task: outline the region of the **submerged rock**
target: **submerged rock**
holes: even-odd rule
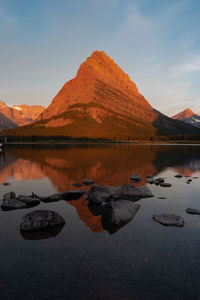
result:
[[[102,218],[102,222],[104,229],[105,229],[111,234],[112,234],[121,228],[132,220],[136,214],[140,207],[140,205],[132,202],[131,201],[122,199],[123,200],[112,201],[105,205],[103,214]]]
[[[61,194],[63,200],[76,200],[80,198],[82,197],[80,196],[82,196],[87,192],[84,190],[73,190],[69,191],[65,191],[62,193]]]
[[[63,226],[65,223],[64,219],[57,213],[53,211],[43,210],[36,210],[38,211],[31,212],[25,215],[22,219],[21,225],[20,226],[20,230],[23,231],[31,231],[38,230],[55,227],[58,226]]]
[[[94,183],[94,180],[87,178],[85,179],[82,180],[82,181],[84,185],[90,185]]]
[[[186,211],[188,214],[196,214],[200,215],[200,210],[199,209],[191,208],[187,208]]]
[[[58,193],[56,194],[54,194],[47,197],[42,197],[41,200],[46,203],[51,202],[56,202],[62,200],[62,195]]]
[[[9,192],[5,194],[4,193],[3,200],[14,199],[16,198],[16,196],[15,192],[11,191],[12,192]]]
[[[184,219],[181,217],[176,215],[170,214],[162,214],[160,215],[153,215],[153,217],[152,217],[154,221],[158,222],[163,225],[168,226],[174,226],[183,227],[184,225]]]
[[[73,186],[77,187],[81,187],[83,185],[81,184],[82,183],[77,182],[73,183]]]
[[[141,180],[141,178],[139,174],[136,173],[134,174],[130,177],[130,181],[131,180],[135,182],[140,182]]]
[[[18,209],[27,208],[27,204],[24,203],[15,199],[7,199],[5,200],[4,200],[1,206],[1,209],[4,210],[11,210]]]

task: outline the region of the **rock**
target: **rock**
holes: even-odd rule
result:
[[[131,184],[124,184],[124,185],[117,187],[112,191],[112,198],[116,200],[120,199],[124,199],[129,200],[136,201],[142,198],[144,198],[153,197],[153,196],[149,188],[145,186],[136,187]]]
[[[182,178],[184,176],[180,174],[175,175],[174,177],[178,178]]]
[[[165,197],[158,197],[158,199],[168,199]]]
[[[100,204],[107,201],[112,198],[112,193],[109,186],[107,186],[93,185],[89,191],[88,194],[88,200],[93,203]]]
[[[195,179],[198,179],[200,177],[197,176],[195,176],[191,178]]]
[[[200,214],[200,210],[193,208],[187,208],[186,211],[188,214],[198,214],[199,215]]]
[[[61,231],[64,226],[64,225],[65,224],[54,227],[48,228],[32,231],[20,231],[22,237],[26,240],[37,240],[46,239],[57,236]]]
[[[38,230],[55,227],[58,226],[63,226],[65,223],[64,219],[58,214],[57,213],[53,211],[43,210],[36,210],[38,211],[31,212],[25,215],[22,219],[21,225],[20,226],[20,230],[23,231],[31,231]]]
[[[188,179],[187,182],[190,182],[188,183],[192,182],[192,179]]]
[[[147,175],[146,178],[153,178],[153,175],[149,174],[151,175]]]
[[[62,194],[56,193],[58,194],[54,194],[47,197],[42,197],[41,200],[46,203],[49,202],[56,202],[62,200]]]
[[[29,196],[24,195],[20,195],[15,198],[19,201],[31,206],[31,205],[35,205],[40,204],[40,200],[37,198]]]
[[[141,179],[140,175],[136,173],[137,174],[133,174],[130,178],[130,180],[134,181],[135,182],[140,182],[141,180]]]
[[[87,179],[83,179],[82,181],[84,185],[90,185],[94,183],[94,180],[86,178]]]
[[[169,183],[161,183],[160,186],[163,187],[171,187],[173,185]]]
[[[8,182],[4,182],[3,185],[6,186],[10,185],[10,183]]]
[[[155,180],[155,184],[157,185],[161,185],[159,184],[164,183],[164,178],[156,178]]]
[[[81,183],[77,182],[72,184],[74,185],[73,186],[77,187],[81,187],[83,185]]]
[[[4,200],[1,206],[1,209],[4,210],[11,210],[18,209],[27,208],[27,205],[24,203],[15,199],[7,199],[5,200]]]
[[[15,192],[11,191],[12,192],[9,192],[5,194],[4,193],[3,200],[14,199],[16,198],[16,196]]]
[[[170,214],[162,214],[160,215],[153,215],[153,220],[160,223],[161,224],[167,226],[174,226],[183,227],[184,225],[184,219],[181,217],[176,215]]]
[[[84,190],[72,190],[70,191],[65,191],[62,193],[61,193],[63,201],[64,200],[76,200],[80,198],[82,197],[80,196],[82,196],[87,192]]]
[[[104,228],[105,229],[111,234],[112,234],[121,228],[132,220],[136,214],[140,207],[140,205],[132,202],[128,200],[122,200],[112,201],[105,205],[103,214],[102,219],[102,224]]]
[[[156,182],[155,179],[151,178],[146,178],[147,183],[152,184],[154,184]]]

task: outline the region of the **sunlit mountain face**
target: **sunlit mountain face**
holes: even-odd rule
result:
[[[174,119],[180,120],[195,127],[200,128],[200,114],[198,113],[196,113],[189,109],[187,109],[183,111],[172,117]]]
[[[147,185],[146,176],[149,175],[157,176],[168,169],[186,176],[195,176],[200,170],[200,164],[199,151],[198,147],[180,146],[182,147],[168,146],[147,146],[113,145],[91,146],[85,145],[71,146],[57,149],[31,148],[8,148],[6,153],[0,155],[0,185],[6,181],[13,182],[17,188],[17,183],[22,183],[27,189],[29,193],[34,192],[47,196],[50,193],[74,189],[73,183],[80,182],[85,178],[92,178],[97,184],[118,186],[124,183],[130,182],[129,177],[135,173],[139,173],[142,180],[135,185]],[[101,213],[97,212],[88,204],[88,200],[81,198],[80,200],[65,201],[75,208],[80,219],[87,226],[94,232],[101,232],[105,229],[102,224],[102,217]],[[86,191],[91,187],[83,186]],[[49,187],[46,187],[47,183]]]

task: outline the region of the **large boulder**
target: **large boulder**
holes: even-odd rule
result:
[[[140,207],[140,205],[132,202],[128,200],[122,200],[112,201],[107,204],[104,206],[104,210],[102,218],[102,222],[104,229],[105,229],[111,234],[115,232],[132,220],[136,214]]]
[[[28,207],[26,206],[28,205],[24,203],[15,199],[8,199],[4,200],[1,206],[1,209],[4,210],[9,210],[20,209]]]
[[[152,217],[154,221],[158,222],[163,225],[168,226],[174,226],[183,227],[184,225],[184,219],[181,217],[176,215],[170,214],[162,214],[160,215],[153,215],[153,217]]]
[[[63,226],[65,223],[64,219],[57,213],[53,211],[43,210],[39,210],[28,213],[24,216],[21,223],[20,228],[21,231],[30,231],[41,230],[58,226]]]
[[[111,200],[112,194],[111,187],[107,186],[93,185],[89,191],[88,194],[88,200],[91,202],[98,204],[100,204],[109,200],[110,198]]]
[[[62,199],[65,200],[76,200],[82,197],[86,192],[85,190],[71,190],[69,191],[65,191],[61,193]]]

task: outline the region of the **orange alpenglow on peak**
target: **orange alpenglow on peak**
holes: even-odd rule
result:
[[[195,113],[189,108],[188,108],[183,111],[177,114],[172,117],[174,119],[182,120],[192,117]]]

